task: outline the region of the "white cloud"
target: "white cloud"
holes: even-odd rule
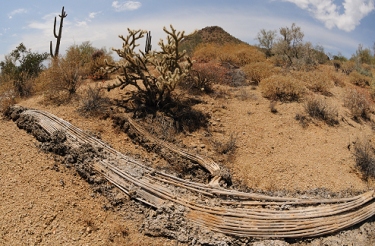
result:
[[[135,1],[128,1],[120,3],[119,1],[113,1],[112,3],[112,7],[114,8],[116,12],[129,11],[135,10],[141,7],[141,2]]]
[[[27,13],[27,10],[25,9],[20,8],[22,9],[17,9],[8,14],[9,19],[12,19],[14,15],[19,14]]]
[[[359,25],[361,20],[371,12],[375,9],[375,0],[345,0],[340,7],[336,5],[333,0],[282,0],[296,4],[299,8],[305,9],[312,13],[315,18],[324,23],[327,28],[331,29],[335,27],[348,32],[354,30],[357,25]],[[340,11],[342,6],[343,8],[342,14]]]
[[[90,14],[89,12],[89,17],[90,19],[94,19],[95,18],[97,14],[102,13],[100,12],[91,12]]]
[[[84,27],[87,26],[87,22],[85,21],[77,21],[76,26],[80,27]]]

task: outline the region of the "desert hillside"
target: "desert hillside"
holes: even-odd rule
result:
[[[321,57],[321,51],[314,50],[305,60],[283,58],[276,53],[268,57],[263,49],[243,43],[218,27],[207,27],[185,38],[182,44],[191,56],[190,74],[177,74],[183,79],[170,93],[170,98],[159,97],[157,103],[150,106],[150,100],[138,91],[153,91],[139,81],[145,77],[135,77],[135,83],[116,85],[118,76],[124,79],[137,73],[136,68],[124,76],[121,68],[109,74],[89,66],[85,68],[73,92],[61,86],[65,74],[55,77],[59,70],[52,63],[35,78],[17,87],[17,83],[1,80],[1,110],[5,113],[8,107],[15,104],[52,113],[100,139],[122,153],[147,163],[150,167],[170,173],[184,179],[207,184],[212,177],[198,165],[190,163],[186,166],[180,159],[169,158],[150,148],[146,142],[126,132],[121,116],[128,115],[153,135],[192,153],[211,158],[229,173],[229,178],[219,184],[229,189],[278,196],[305,198],[340,198],[354,196],[374,189],[374,101],[373,56],[369,64],[353,59],[327,59]],[[0,244],[67,245],[75,244],[116,245],[189,245],[161,232],[145,233],[143,221],[152,212],[151,208],[135,201],[108,182],[99,186],[79,175],[72,166],[64,163],[64,157],[42,150],[38,141],[4,115],[0,122],[0,170],[2,191]],[[235,244],[274,245],[339,245],[343,242],[369,246],[375,239],[372,219],[364,223],[335,234],[309,239],[263,241],[252,238],[230,241]],[[65,56],[64,60],[73,59],[68,64],[60,63],[62,68],[82,58]],[[150,77],[161,71],[156,67],[151,67]],[[95,64],[103,65],[105,60],[96,60]],[[197,243],[205,244],[202,238]]]

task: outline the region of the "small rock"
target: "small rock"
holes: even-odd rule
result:
[[[200,147],[200,148],[204,149],[206,147],[205,144],[201,144]]]

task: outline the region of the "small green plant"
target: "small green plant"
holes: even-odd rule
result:
[[[160,39],[159,45],[162,51],[151,51],[150,47],[146,47],[145,53],[142,50],[136,51],[137,43],[148,32],[141,30],[132,30],[128,29],[128,36],[119,36],[123,41],[123,45],[122,49],[112,49],[123,59],[115,63],[108,63],[107,72],[111,73],[117,71],[121,72],[118,77],[118,82],[107,87],[108,91],[117,88],[123,89],[128,86],[133,86],[136,90],[132,92],[131,97],[124,101],[132,101],[139,105],[144,104],[159,109],[167,105],[172,99],[171,94],[179,83],[185,79],[189,74],[192,63],[186,52],[179,52],[179,46],[181,41],[184,37],[184,32],[178,32],[170,25],[171,30],[163,29],[167,36],[167,43]]]
[[[338,112],[337,108],[329,104],[326,100],[321,97],[315,96],[316,97],[311,97],[306,100],[305,107],[306,112],[312,117],[317,119],[322,120],[331,126],[336,125],[339,123],[338,118]]]

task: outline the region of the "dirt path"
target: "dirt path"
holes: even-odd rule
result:
[[[72,170],[54,161],[53,156],[39,151],[36,146],[37,142],[34,137],[21,130],[12,122],[1,119],[0,124],[0,198],[0,245],[133,245],[175,245],[175,241],[164,238],[155,238],[145,236],[138,231],[143,219],[144,208],[139,208],[137,204],[129,201],[119,195],[118,199],[122,199],[124,204],[115,207],[104,196],[93,191],[92,187]],[[126,209],[131,212],[127,213]]]

